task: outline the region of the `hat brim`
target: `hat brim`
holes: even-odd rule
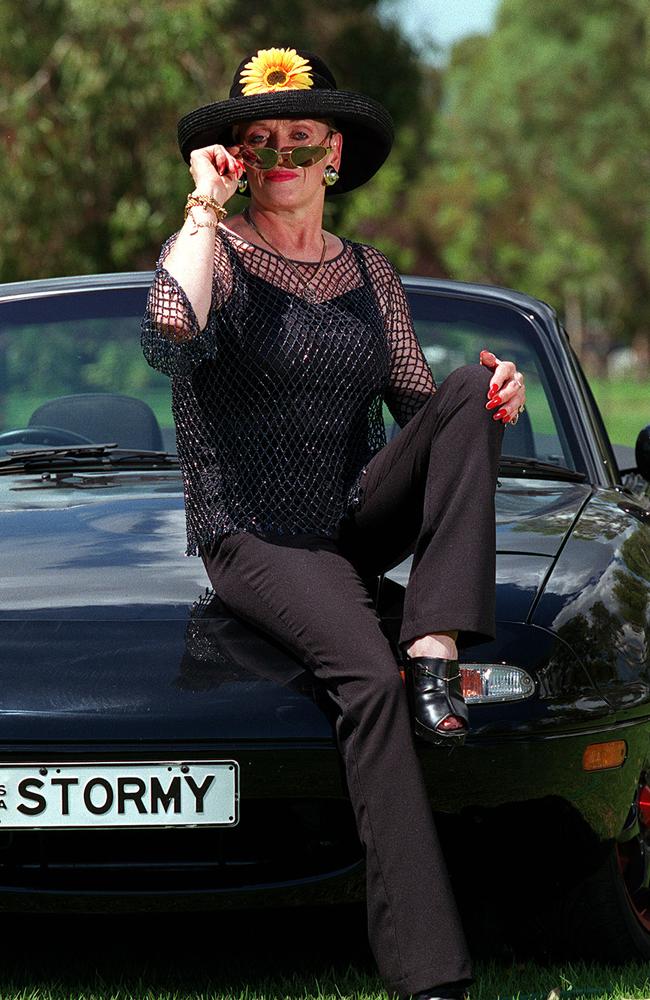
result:
[[[333,118],[344,137],[344,148],[337,184],[326,190],[328,194],[344,193],[361,185],[371,178],[387,158],[393,142],[393,122],[387,109],[377,102],[358,93],[318,88],[320,89],[288,90],[242,97],[237,97],[203,106],[183,116],[178,123],[178,143],[184,160],[189,164],[192,150],[216,143],[232,144],[231,128],[235,123],[266,118]]]

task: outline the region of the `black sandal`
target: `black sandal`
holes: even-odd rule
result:
[[[402,656],[405,669],[406,688],[413,719],[416,735],[437,746],[458,747],[463,745],[469,728],[468,711],[463,696],[458,661],[434,657],[421,656],[411,657],[403,649]],[[451,724],[447,720],[457,719],[462,725]]]

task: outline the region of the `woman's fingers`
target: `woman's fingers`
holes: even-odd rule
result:
[[[516,380],[516,371],[511,378],[505,379],[501,387],[495,392],[488,396],[488,401],[486,405],[487,409],[492,409],[501,402],[505,403],[511,399],[519,393],[520,388]]]
[[[505,423],[512,422],[516,424],[521,407],[525,402],[526,396],[523,381],[523,376],[515,370],[513,378],[506,381],[494,396],[487,401],[486,408],[493,412],[493,419],[501,419]]]
[[[204,188],[213,189],[215,196],[224,201],[231,197],[235,190],[236,184],[244,170],[243,164],[235,154],[240,150],[238,146],[227,148],[219,144],[215,144],[194,150],[190,156],[190,172],[197,188]]]
[[[480,363],[485,366],[492,369],[496,367],[499,362],[495,355],[491,352],[487,350],[482,350],[480,353]]]
[[[494,371],[487,394],[489,398],[485,408],[493,412],[493,419],[516,423],[521,406],[525,403],[526,394],[523,374],[517,371],[515,363],[508,361],[501,361],[491,352],[486,350],[481,352],[480,359],[481,363]]]
[[[488,393],[488,398],[496,394],[505,380],[511,376],[515,368],[513,362],[501,362],[494,353],[487,350],[480,351],[480,363],[486,367],[494,371],[494,375],[490,382]]]
[[[193,150],[190,156],[190,171],[193,175],[204,170],[209,172],[210,168],[220,174],[228,172],[234,173],[244,168],[242,162],[236,157],[235,152],[240,147],[233,147],[229,150],[218,144]]]
[[[490,390],[493,395],[504,386],[507,381],[513,377],[516,371],[516,367],[513,362],[505,361],[498,361],[490,384]]]
[[[222,151],[217,155],[216,160],[218,172],[222,175],[229,173],[239,175],[243,169],[243,164],[230,153],[222,147]]]

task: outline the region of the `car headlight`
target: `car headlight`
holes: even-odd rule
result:
[[[462,663],[460,668],[463,696],[468,704],[514,701],[531,697],[535,691],[535,683],[532,677],[522,668],[502,664]]]

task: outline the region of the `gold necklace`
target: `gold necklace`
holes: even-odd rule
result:
[[[324,264],[324,260],[326,251],[326,240],[321,230],[321,236],[323,245],[320,259],[316,270],[307,281],[300,272],[288,258],[273,244],[262,234],[250,216],[250,211],[248,205],[244,210],[243,215],[247,222],[262,240],[277,253],[280,257],[291,269],[300,281],[304,289],[304,295],[307,300],[313,302],[317,300],[317,294],[311,286],[320,273]]]

